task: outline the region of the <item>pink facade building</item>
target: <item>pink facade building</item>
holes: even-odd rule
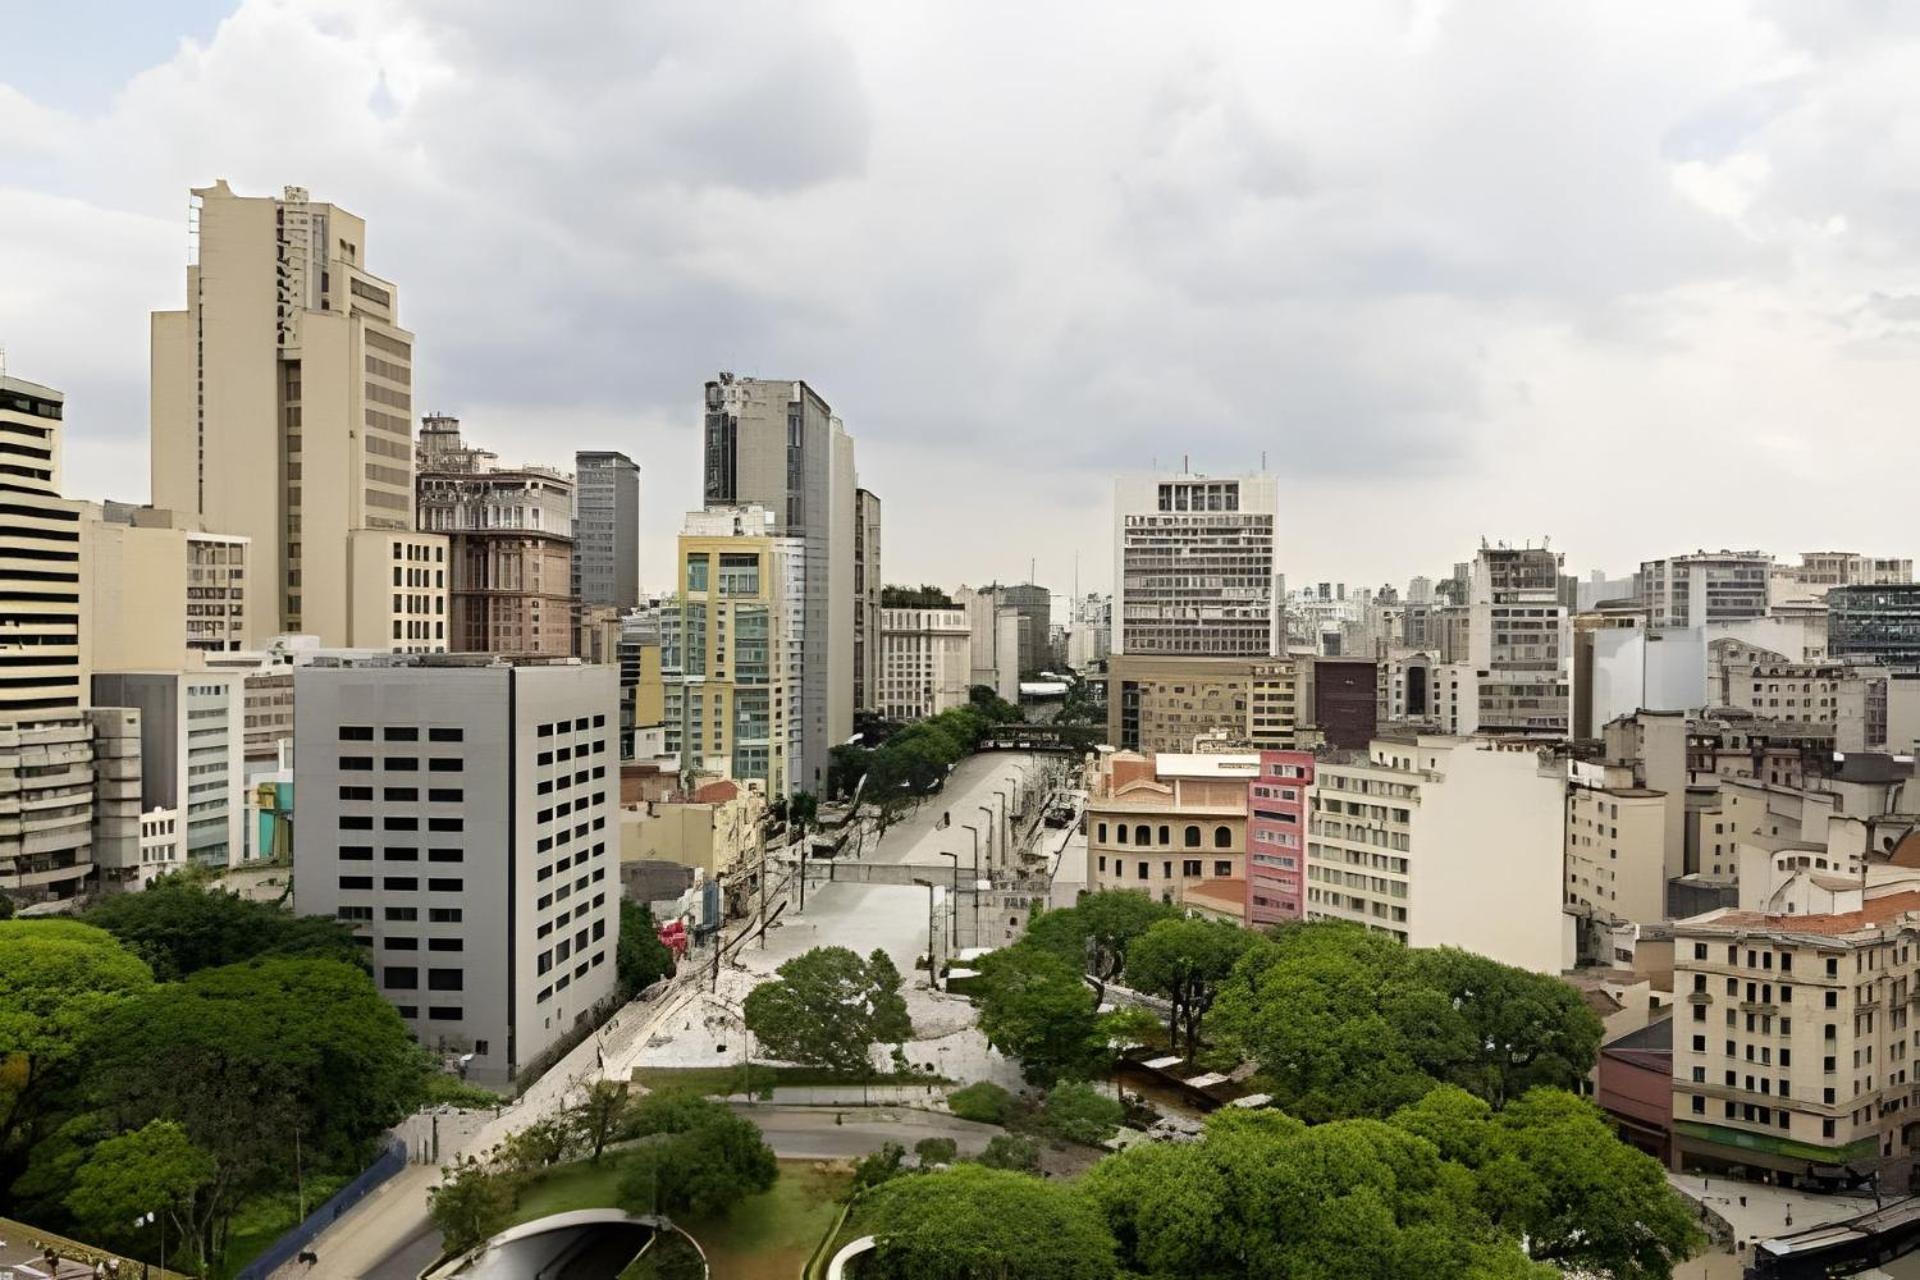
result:
[[[1307,791],[1314,782],[1314,756],[1303,751],[1262,751],[1258,776],[1249,784],[1245,923],[1251,928],[1303,918]]]

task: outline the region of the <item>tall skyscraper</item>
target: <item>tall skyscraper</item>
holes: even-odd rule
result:
[[[1222,478],[1184,474],[1121,478],[1115,488],[1115,577],[1112,653],[1208,656],[1272,656],[1283,650],[1282,591],[1275,561],[1278,503],[1278,481],[1267,475]]]
[[[1560,554],[1547,549],[1483,546],[1471,566],[1467,661],[1477,692],[1477,721],[1461,731],[1567,733],[1570,719],[1570,640],[1567,609],[1560,600]]]
[[[83,599],[79,508],[61,497],[60,451],[64,396],[51,388],[9,377],[0,377],[0,441],[7,457],[0,467],[0,489],[10,513],[0,522],[0,595],[6,599],[6,626],[0,626],[0,659],[4,659],[8,678],[0,683],[0,718],[12,712],[78,708],[88,705],[88,653],[80,621]]]
[[[258,590],[248,617],[251,645],[279,632],[315,633],[326,645],[421,650],[445,648],[444,588],[445,540],[415,536],[412,418],[412,334],[399,326],[397,287],[365,270],[365,222],[292,186],[279,198],[238,196],[223,182],[193,191],[185,309],[152,313],[150,435],[154,505],[201,517],[208,529],[250,537]]]
[[[638,513],[640,468],[623,453],[608,451],[580,451],[575,454],[573,594],[582,607],[605,605],[625,611],[639,604],[638,571]]]
[[[493,453],[464,444],[457,419],[438,414],[422,419],[417,462],[418,518],[423,529],[447,536],[449,543],[449,648],[453,651],[569,657],[573,648],[573,482],[564,472],[542,466],[499,467]]]
[[[301,801],[301,836],[295,847],[296,910],[348,922],[366,939],[375,982],[424,1047],[440,1053],[473,1053],[472,1075],[488,1083],[506,1083],[614,994],[619,903],[617,673],[611,665],[587,666],[564,660],[434,655],[363,663],[327,658],[296,670],[295,782]]]
[[[798,643],[800,748],[798,766],[789,772],[794,789],[818,792],[825,784],[831,748],[851,736],[854,707],[854,582],[858,488],[852,439],[825,400],[804,381],[743,378],[725,372],[704,387],[704,498],[709,507],[762,506],[773,514],[772,535],[799,538],[804,549],[804,614]]]
[[[880,704],[882,647],[881,501],[875,494],[861,487],[855,493],[855,536],[853,574],[853,695],[855,711],[874,709]]]

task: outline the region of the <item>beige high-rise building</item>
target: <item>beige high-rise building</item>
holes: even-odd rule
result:
[[[886,718],[911,721],[927,718],[969,703],[971,666],[971,631],[967,611],[957,607],[941,608],[883,608],[880,612],[880,673],[875,707]]]
[[[188,655],[237,653],[246,647],[248,601],[250,596],[250,540],[242,535],[207,532],[198,518],[161,509],[111,502],[84,505],[80,532],[87,582],[85,609],[96,671],[176,669],[189,665]],[[138,619],[138,625],[123,625],[126,619]]]
[[[423,419],[417,458],[418,519],[422,528],[449,537],[449,648],[457,652],[487,652],[541,656],[569,656],[573,651],[573,478],[562,471],[542,466],[499,467],[494,454],[462,443],[458,419],[437,414]]]
[[[1108,737],[1116,747],[1147,752],[1191,752],[1202,737],[1222,747],[1236,746],[1249,750],[1287,750],[1309,745],[1317,735],[1301,736],[1312,724],[1313,659],[1309,658],[1234,658],[1113,654],[1108,661]]]
[[[84,594],[78,508],[60,495],[60,443],[65,396],[53,389],[19,379],[0,377],[0,496],[10,512],[0,523],[0,621],[0,656],[6,663],[6,678],[0,681],[0,720],[9,713],[81,708],[87,705],[88,670],[87,633],[80,623]]]
[[[309,632],[328,646],[445,648],[445,607],[421,614],[388,587],[388,563],[380,553],[415,530],[411,420],[413,335],[399,325],[396,287],[365,269],[366,226],[359,217],[289,186],[279,198],[238,196],[222,181],[193,191],[185,308],[152,314],[150,409],[154,505],[200,517],[207,528],[251,538],[257,591],[246,621],[250,646],[278,633]],[[445,539],[433,539],[427,557],[444,575]]]

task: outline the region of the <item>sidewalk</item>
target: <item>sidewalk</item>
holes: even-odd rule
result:
[[[1739,1277],[1757,1242],[1808,1228],[1855,1217],[1876,1207],[1872,1196],[1825,1195],[1726,1178],[1668,1172],[1668,1182],[1697,1209],[1703,1224],[1716,1238],[1708,1253],[1676,1268],[1676,1280],[1720,1280],[1724,1277]],[[1731,1253],[1721,1242],[1729,1234],[1733,1241]]]

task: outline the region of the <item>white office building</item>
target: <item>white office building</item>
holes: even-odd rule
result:
[[[1283,588],[1275,561],[1278,514],[1278,481],[1272,476],[1213,477],[1185,473],[1121,478],[1115,486],[1115,563],[1111,651],[1116,654],[1211,656],[1273,656],[1283,652]]]

